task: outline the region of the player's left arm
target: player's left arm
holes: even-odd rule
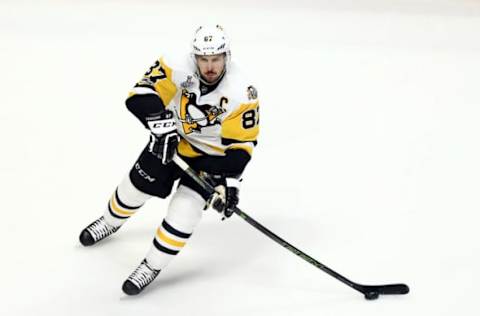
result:
[[[220,174],[229,177],[240,177],[252,156],[253,150],[256,145],[259,132],[259,104],[257,99],[253,101],[242,103],[222,121],[221,128],[221,143],[226,147],[224,156],[208,156],[203,159],[199,159],[200,169],[212,174]]]
[[[228,146],[225,152],[226,156],[224,158],[226,163],[230,165],[239,165],[238,168],[243,172],[252,155],[254,147],[257,145],[257,140],[259,133],[259,105],[258,98],[254,100],[249,100],[240,104],[235,111],[230,114],[223,120],[221,132],[222,144]],[[239,159],[239,157],[244,157],[243,159]]]
[[[217,169],[215,173],[224,175],[223,186],[224,188],[219,191],[220,193],[212,196],[209,203],[226,217],[230,217],[239,201],[239,193],[241,180],[241,176],[246,166],[251,159],[252,152],[257,143],[257,139],[259,132],[259,104],[257,99],[250,100],[241,104],[229,115],[222,121],[222,144],[228,146],[225,152],[225,156],[215,158],[214,168]],[[215,203],[217,198],[223,201],[222,203]],[[220,209],[214,206],[220,204]]]

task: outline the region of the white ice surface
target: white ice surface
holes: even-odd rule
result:
[[[147,1],[1,1],[0,6],[0,165],[1,315],[370,315],[480,315],[477,299],[479,294],[480,130],[480,2],[472,0],[449,0],[263,1]],[[216,213],[207,213],[186,248],[140,297],[124,297],[120,285],[149,249],[154,230],[164,215],[167,201],[153,200],[116,235],[95,247],[82,249],[77,240],[80,230],[101,214],[111,193],[146,144],[147,133],[122,105],[129,89],[160,53],[185,49],[197,24],[210,21],[223,23],[233,40],[233,55],[247,68],[257,84],[261,100],[261,139],[245,175],[240,206],[244,211],[310,255],[353,280],[364,283],[406,282],[411,288],[411,294],[368,302],[354,291],[273,243],[238,217],[221,223]]]

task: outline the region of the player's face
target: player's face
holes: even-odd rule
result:
[[[215,82],[222,74],[224,70],[225,66],[225,54],[216,54],[218,55],[202,56],[196,56],[197,65],[201,76],[209,83]]]

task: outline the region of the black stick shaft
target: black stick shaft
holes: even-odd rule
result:
[[[306,254],[283,239],[259,223],[251,217],[236,207],[234,212],[251,225],[282,246],[291,252],[318,268],[352,288],[363,293],[356,283],[350,280],[326,266],[310,256]],[[173,161],[195,181],[210,194],[214,194],[215,190],[211,185],[199,177],[197,173],[192,169],[179,157],[175,156]]]
[[[304,260],[325,272],[326,273],[347,285],[356,290],[363,293],[360,289],[357,288],[355,283],[313,258],[289,243],[268,229],[262,225],[245,213],[238,208],[235,208],[235,213],[237,214],[247,222],[251,225],[282,246],[291,252],[295,254]]]

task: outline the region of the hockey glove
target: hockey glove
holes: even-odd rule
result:
[[[234,210],[239,202],[239,192],[241,181],[241,179],[231,178],[224,178],[223,183],[225,184],[217,185],[215,188],[216,191],[210,198],[207,202],[207,208],[211,207],[218,211],[218,212],[222,214],[222,220],[231,217],[234,212]]]
[[[167,110],[161,113],[146,118],[147,123],[151,132],[150,138],[150,142],[148,147],[148,151],[161,160],[164,165],[169,163],[175,154],[179,140],[175,122],[172,111]]]

